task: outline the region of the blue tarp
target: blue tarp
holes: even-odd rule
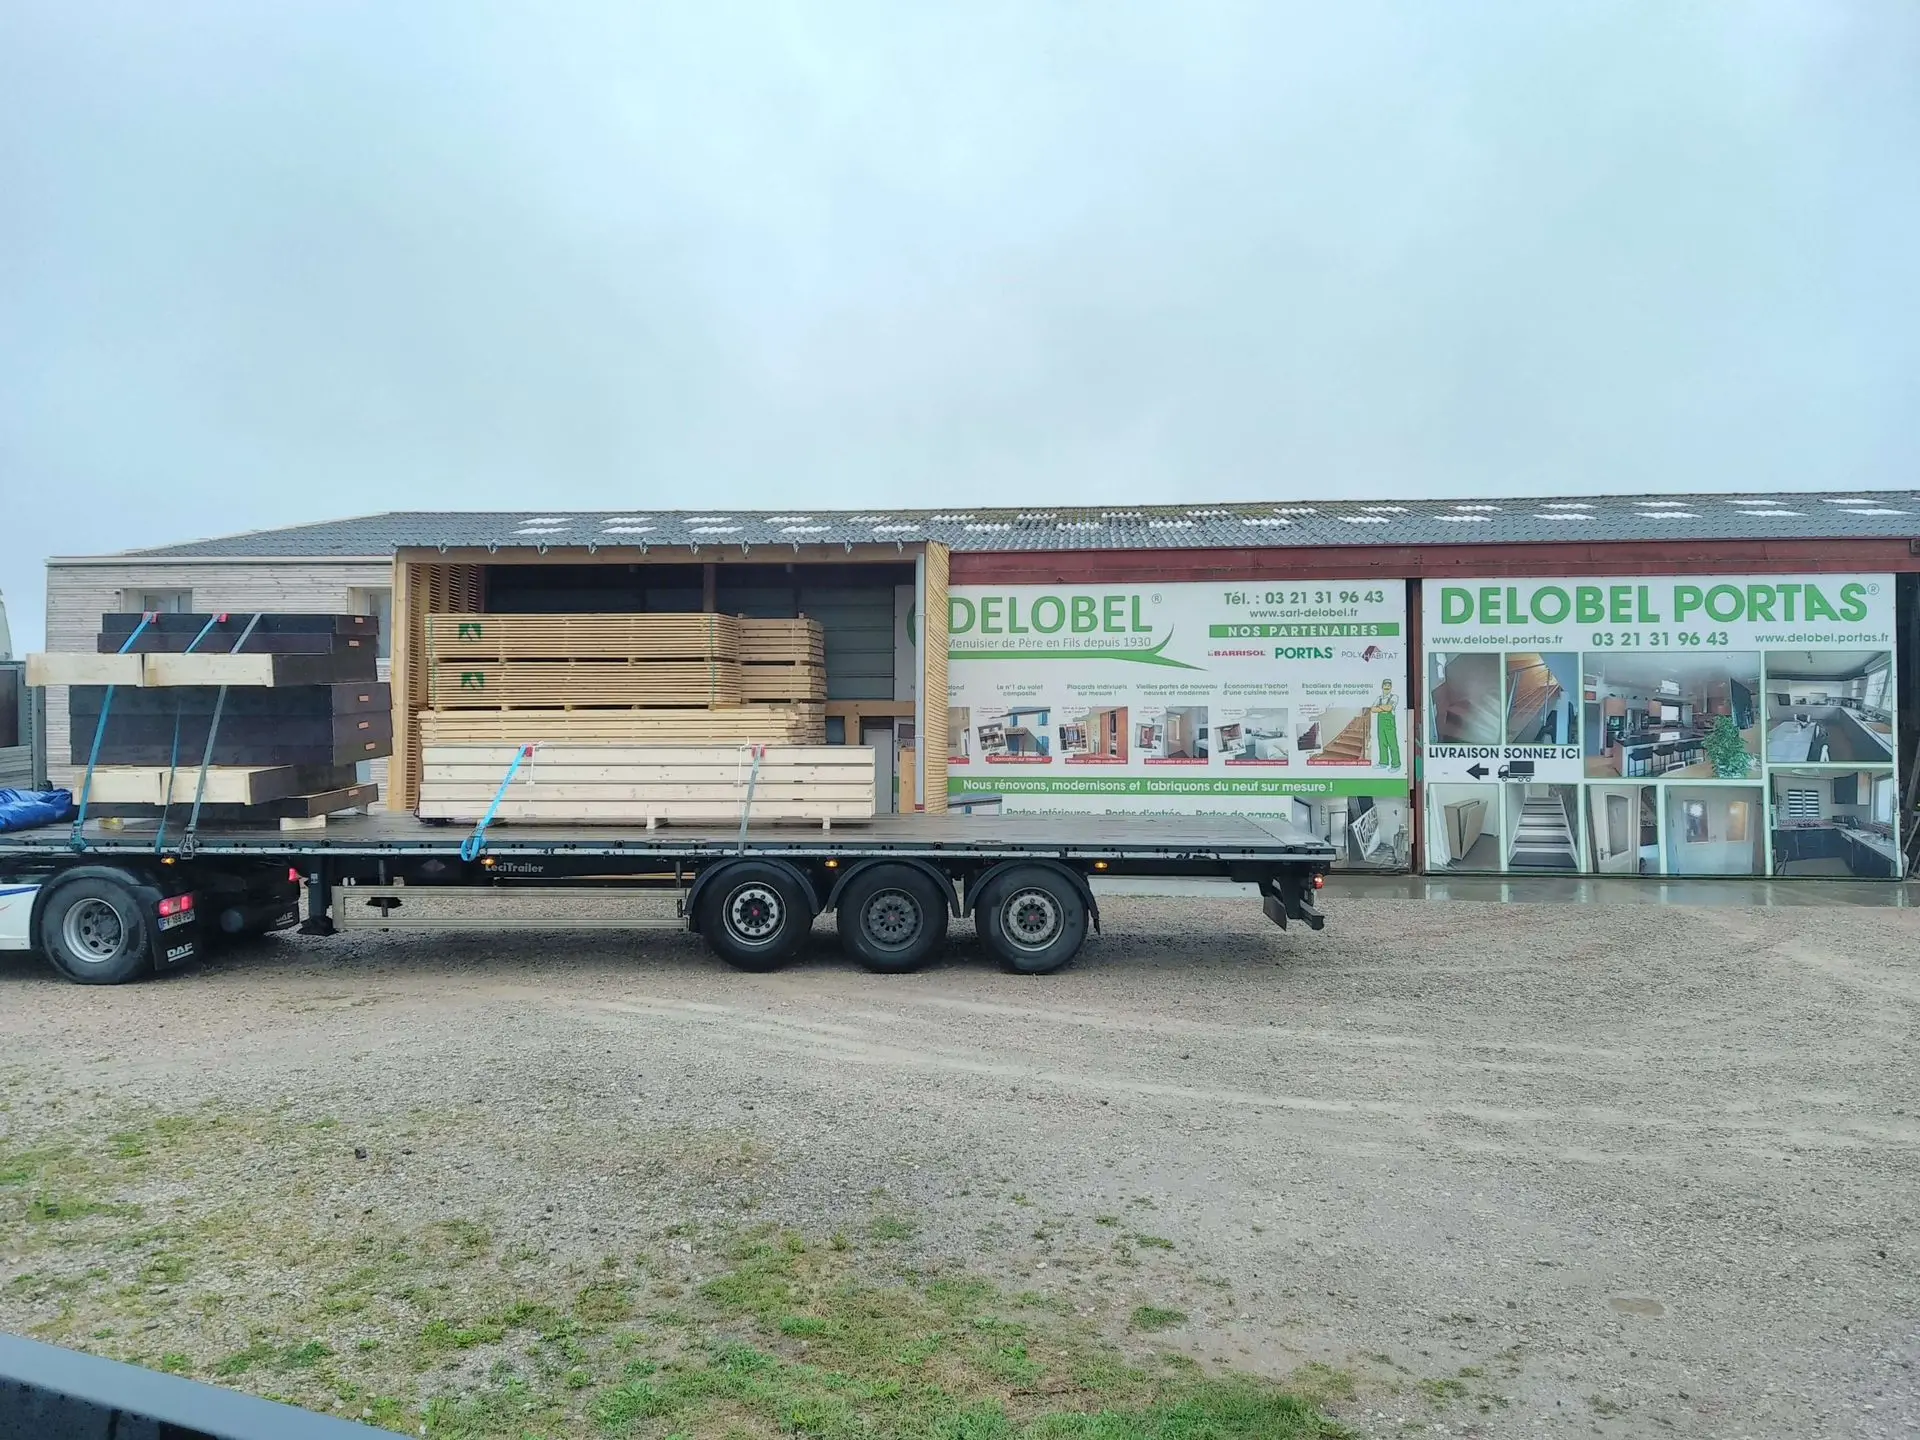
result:
[[[0,788],[0,833],[62,822],[70,818],[74,812],[72,793],[64,789],[49,791],[28,791]]]

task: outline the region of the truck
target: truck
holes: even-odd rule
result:
[[[1276,925],[1325,926],[1318,895],[1336,853],[1329,843],[1288,823],[1230,815],[899,814],[836,830],[759,825],[646,830],[588,826],[462,829],[379,811],[329,820],[323,830],[277,830],[241,825],[139,829],[59,823],[0,833],[0,950],[36,950],[76,984],[119,984],[187,963],[220,946],[290,928],[312,937],[349,931],[691,929],[728,964],[750,973],[774,970],[802,952],[820,915],[833,914],[841,948],[878,974],[911,972],[942,949],[951,919],[971,916],[983,948],[1013,972],[1043,976],[1069,963],[1101,920],[1093,880],[1104,878],[1212,879],[1255,885],[1265,914]]]

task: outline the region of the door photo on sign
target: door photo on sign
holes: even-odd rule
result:
[[[1142,761],[1153,764],[1206,765],[1210,757],[1210,740],[1207,706],[1197,705],[1170,707],[1164,710],[1137,710],[1135,743]]]
[[[1765,834],[1762,790],[1758,787],[1734,786],[1677,785],[1664,788],[1666,874],[1689,876],[1748,876],[1765,874]]]
[[[1660,874],[1658,790],[1651,785],[1588,785],[1586,799],[1590,852],[1595,873],[1650,876]]]

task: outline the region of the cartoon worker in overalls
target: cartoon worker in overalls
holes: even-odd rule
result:
[[[1376,749],[1374,764],[1381,768],[1398,769],[1402,763],[1397,733],[1397,705],[1391,680],[1383,680],[1379,698],[1371,708],[1376,717]]]

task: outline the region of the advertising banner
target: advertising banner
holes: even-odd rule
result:
[[[1411,863],[1408,807],[1406,597],[1403,582],[1344,582],[1146,585],[1129,587],[959,586],[951,591],[949,611],[949,790],[972,805],[1031,811],[1228,812],[1293,821],[1333,841],[1343,863],[1395,869]]]
[[[1889,575],[1820,575],[1432,581],[1423,588],[1424,746],[1427,869],[1689,875],[1898,876],[1893,580]]]

